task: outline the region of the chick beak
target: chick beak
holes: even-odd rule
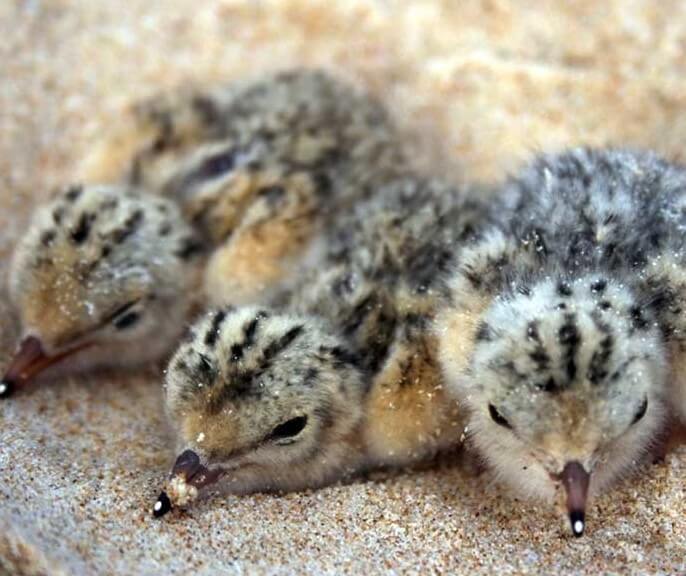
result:
[[[32,335],[22,340],[4,376],[0,382],[0,398],[7,398],[18,388],[26,384],[35,376],[54,364],[82,349],[86,345],[74,348],[52,355],[46,353],[40,340]]]
[[[223,469],[217,469],[211,470],[201,464],[199,456],[193,450],[187,449],[178,456],[170,473],[170,478],[181,476],[185,477],[186,482],[199,489],[217,482],[224,473]],[[157,518],[161,517],[168,513],[173,507],[172,503],[168,495],[165,491],[161,491],[153,507],[153,516]]]
[[[578,461],[572,461],[567,463],[559,477],[563,484],[566,491],[567,497],[566,503],[572,530],[575,537],[579,537],[583,535],[585,527],[585,511],[586,507],[590,475]]]
[[[20,344],[0,384],[0,398],[4,398],[9,396],[14,392],[16,388],[26,383],[36,374],[51,364],[50,359],[45,353],[40,340],[32,336],[24,339]]]
[[[202,467],[199,456],[193,450],[187,449],[178,456],[169,476],[172,477],[182,475],[189,481],[198,471]]]

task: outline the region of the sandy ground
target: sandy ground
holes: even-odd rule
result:
[[[676,0],[589,0],[337,1],[86,0],[4,0],[0,1],[0,273],[4,276],[7,256],[33,205],[69,178],[80,156],[127,101],[185,82],[227,80],[294,65],[321,66],[358,81],[382,96],[415,143],[418,157],[437,170],[467,180],[496,181],[536,151],[576,144],[616,144],[655,148],[675,159],[683,156],[686,115],[686,3]],[[592,505],[587,536],[574,541],[554,511],[513,499],[457,462],[308,493],[206,500],[187,513],[154,522],[148,511],[172,457],[157,374],[124,378],[113,375],[62,382],[25,393],[0,406],[0,573],[17,574],[244,573],[494,573],[686,573],[686,446],[677,449],[639,478],[630,479]],[[0,368],[17,337],[11,313],[0,292]]]

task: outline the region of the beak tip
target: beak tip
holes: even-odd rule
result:
[[[159,494],[158,498],[153,507],[153,515],[155,518],[159,518],[167,514],[172,509],[172,505],[167,493],[163,491]]]
[[[0,380],[0,399],[4,399],[10,397],[14,391],[14,386],[11,381],[5,380]]]
[[[584,534],[585,528],[585,522],[584,513],[581,511],[572,511],[569,516],[572,530],[574,536],[578,538]]]

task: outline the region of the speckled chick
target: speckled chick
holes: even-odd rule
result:
[[[501,208],[494,209],[505,217],[477,243],[464,251],[451,280],[449,304],[437,314],[436,331],[442,365],[449,388],[468,408],[470,441],[503,480],[524,495],[551,500],[558,497],[568,511],[574,535],[584,533],[587,497],[600,491],[645,460],[644,456],[658,441],[683,389],[679,366],[683,363],[685,275],[686,171],[648,152],[577,149],[558,155],[541,156],[505,185]]]
[[[170,363],[167,375],[167,405],[172,425],[177,430],[181,455],[172,469],[171,481],[156,504],[155,513],[160,516],[174,505],[186,505],[199,489],[223,477],[222,486],[232,492],[302,489],[338,480],[361,470],[382,466],[411,464],[459,444],[462,430],[457,403],[445,395],[435,354],[436,347],[431,328],[433,310],[447,294],[439,279],[448,259],[440,256],[476,235],[487,214],[486,207],[452,186],[416,178],[405,178],[381,188],[377,195],[348,214],[328,237],[325,271],[312,270],[269,309],[241,308],[215,311],[193,328],[192,340],[182,345]]]
[[[152,198],[131,187],[116,185],[67,188],[35,212],[30,229],[16,247],[10,270],[10,297],[20,316],[23,332],[22,343],[1,384],[0,394],[5,396],[49,367],[62,371],[124,365],[133,367],[155,361],[177,342],[192,304],[199,280],[197,240],[191,227],[184,221],[176,204],[164,198]]]
[[[320,71],[299,70],[280,73],[266,78],[213,89],[187,89],[158,97],[135,107],[119,130],[87,158],[81,171],[82,179],[98,182],[116,177],[177,200],[187,218],[215,249],[207,265],[206,288],[212,303],[250,303],[268,296],[270,290],[299,267],[294,265],[307,249],[310,240],[330,224],[332,219],[354,202],[369,196],[377,185],[407,171],[409,162],[400,144],[400,140],[384,109],[365,92]]]
[[[262,301],[299,269],[300,260],[314,257],[308,247],[337,213],[370,194],[372,187],[407,166],[386,113],[368,95],[321,72],[299,70],[221,89],[180,91],[136,106],[111,138],[92,152],[80,174],[89,184],[73,187],[39,210],[14,254],[11,276],[13,298],[23,322],[23,341],[3,381],[4,396],[47,368],[85,369],[104,364],[131,366],[163,357],[181,330],[193,302],[240,303]],[[107,326],[124,307],[135,304],[136,320],[120,331]],[[99,182],[116,181],[107,187]]]

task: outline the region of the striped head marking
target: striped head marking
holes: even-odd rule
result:
[[[22,320],[24,336],[38,340],[43,353],[53,358],[70,356],[70,351],[87,347],[79,361],[80,366],[99,364],[108,357],[118,363],[149,361],[167,350],[182,329],[188,307],[187,294],[193,278],[191,260],[194,244],[191,229],[184,223],[176,206],[161,198],[144,195],[130,188],[113,186],[74,186],[64,191],[51,201],[37,210],[26,234],[19,242],[14,254],[10,278],[10,293]]]
[[[199,454],[207,464],[232,468],[248,465],[261,467],[267,479],[272,471],[278,476],[278,469],[298,463],[304,465],[326,455],[326,447],[352,430],[359,420],[362,390],[361,377],[353,359],[340,348],[336,339],[328,335],[316,318],[284,314],[254,307],[221,309],[209,313],[192,327],[190,334],[170,361],[166,379],[167,407],[182,446]]]
[[[546,279],[499,296],[486,311],[476,332],[475,347],[470,367],[454,384],[471,409],[471,427],[474,442],[500,473],[528,492],[547,494],[560,482],[560,475],[570,462],[577,462],[591,475],[591,491],[606,483],[627,466],[637,461],[642,451],[658,431],[664,415],[665,359],[661,333],[655,321],[625,285],[597,274],[574,280]]]

